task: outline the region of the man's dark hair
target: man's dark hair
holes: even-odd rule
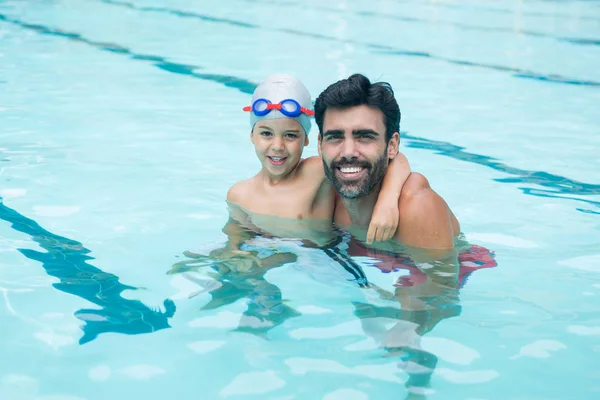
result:
[[[366,105],[381,110],[384,115],[384,123],[386,127],[386,142],[389,142],[394,132],[399,132],[400,127],[401,113],[392,88],[390,84],[385,82],[381,82],[371,83],[367,77],[361,74],[353,74],[349,78],[341,80],[327,87],[318,97],[315,102],[315,119],[321,136],[323,132],[323,126],[325,111],[329,108],[335,108],[342,109],[362,105]]]

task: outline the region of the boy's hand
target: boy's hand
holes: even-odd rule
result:
[[[211,251],[209,256],[225,262],[220,265],[220,269],[225,266],[223,273],[233,272],[236,273],[249,273],[262,268],[262,261],[256,256],[256,252],[249,252],[241,250],[233,250],[226,248]]]
[[[391,239],[394,235],[397,229],[399,221],[399,210],[397,201],[393,201],[389,206],[378,202],[374,208],[367,234],[366,243],[372,243],[376,241],[385,241]]]
[[[383,180],[378,199],[373,211],[366,239],[367,243],[372,243],[375,241],[385,241],[391,239],[395,234],[398,227],[399,219],[399,201],[403,186],[411,173],[411,169],[407,159],[402,153],[398,152],[393,158],[389,165]]]

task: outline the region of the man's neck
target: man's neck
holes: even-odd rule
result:
[[[376,205],[380,189],[380,184],[373,188],[370,193],[366,196],[354,199],[342,199],[353,226],[354,225],[363,226],[368,226],[370,222],[375,205]]]

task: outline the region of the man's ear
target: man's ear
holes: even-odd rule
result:
[[[399,134],[398,132],[394,132],[392,136],[392,137],[388,143],[387,149],[387,153],[388,159],[392,159],[398,154],[399,148],[398,150],[399,144]]]
[[[318,152],[319,156],[321,156],[321,152],[322,136],[320,132],[319,131],[318,138]]]

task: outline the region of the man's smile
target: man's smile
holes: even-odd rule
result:
[[[362,166],[351,166],[345,165],[347,166],[340,166],[336,167],[336,175],[343,180],[357,180],[364,176],[367,172],[367,169]]]

